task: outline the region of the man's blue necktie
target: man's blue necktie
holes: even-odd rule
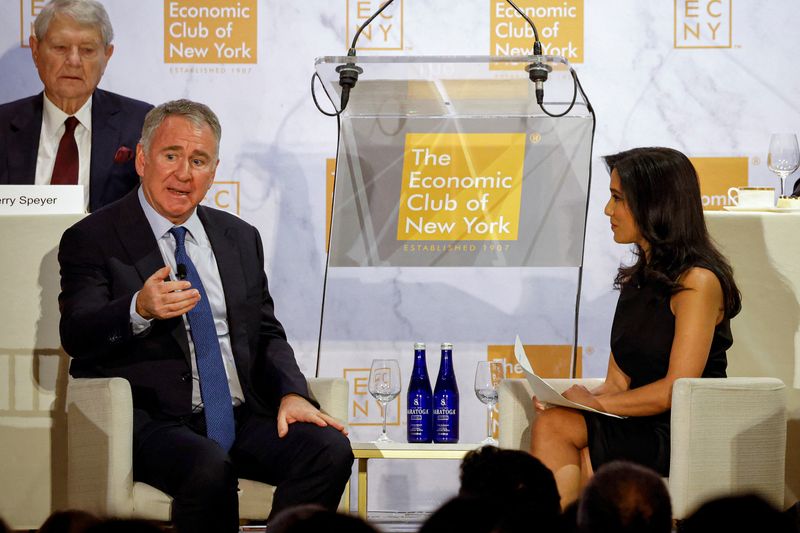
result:
[[[235,438],[235,430],[232,400],[214,323],[213,315],[207,295],[196,268],[186,252],[185,245],[186,227],[179,226],[170,229],[170,233],[174,236],[176,244],[175,256],[177,265],[184,265],[186,270],[186,279],[200,294],[200,300],[194,308],[187,313],[195,355],[201,390],[201,395],[204,407],[208,437],[219,443],[226,451],[230,450]]]

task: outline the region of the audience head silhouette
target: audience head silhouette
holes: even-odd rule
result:
[[[560,499],[553,474],[541,461],[529,454],[520,450],[502,449],[492,446],[486,446],[470,452],[463,459],[461,466],[459,495],[497,500],[506,500],[514,493],[528,500],[526,505],[531,506],[539,514],[560,515]]]
[[[481,498],[470,496],[459,496],[447,502],[431,515],[421,528],[418,533],[531,533],[532,523],[536,523],[535,531],[561,532],[561,521],[546,518],[541,521],[538,516],[531,515],[528,498],[518,493],[508,495],[508,500]]]
[[[722,531],[730,533],[763,531],[773,533],[782,533],[797,532],[790,519],[759,496],[753,495],[739,495],[715,499],[707,502],[700,507],[690,516],[682,522],[679,530],[683,533],[696,533],[712,531]]]
[[[65,510],[63,511],[57,511],[51,514],[38,530],[39,533],[84,533],[89,527],[101,522],[101,519],[90,513],[79,510]]]
[[[367,533],[378,533],[375,529],[366,522],[358,517],[339,513],[314,504],[308,504],[287,509],[277,515],[269,522],[268,531],[272,533],[307,533],[330,532]]]
[[[623,461],[613,461],[604,465],[600,468],[584,490],[578,507],[577,522],[579,531],[590,533],[612,532],[620,533],[670,533],[672,526],[672,514],[670,497],[666,486],[657,473],[643,466]]]
[[[150,522],[138,519],[108,519],[85,530],[85,533],[163,533],[162,529]]]

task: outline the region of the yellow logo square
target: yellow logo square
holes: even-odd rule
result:
[[[674,48],[732,48],[732,0],[674,0]]]
[[[721,210],[724,206],[733,205],[729,196],[729,189],[733,187],[748,187],[749,171],[747,157],[694,157],[690,159],[697,172],[700,185],[703,210]]]
[[[403,29],[404,7],[404,0],[396,0],[390,5],[362,31],[357,42],[357,50],[379,50],[386,51],[403,49],[404,33]],[[385,0],[346,0],[347,4],[345,46],[349,48],[357,30],[374,13],[378,11]]]
[[[164,5],[164,63],[225,64],[257,63],[257,0],[165,0]]]
[[[539,376],[545,378],[570,378],[570,368],[573,349],[573,345],[524,345],[525,353],[534,371]],[[513,345],[487,345],[487,360],[492,361],[498,360],[502,362],[504,367],[504,375],[506,379],[514,379],[525,378],[525,373],[515,358]],[[582,377],[582,347],[578,345],[578,353],[576,367],[576,377]]]
[[[582,63],[584,59],[584,0],[519,0],[515,2],[536,25],[545,55],[561,55],[571,63]],[[533,55],[534,34],[526,20],[504,0],[490,0],[490,55],[504,56]],[[516,69],[514,65],[505,64],[492,67],[501,70]]]
[[[215,181],[209,189],[201,203],[206,206],[211,207],[239,215],[240,207],[240,183],[237,181]]]
[[[406,134],[397,234],[397,240],[431,240],[450,241],[473,240],[516,240],[518,234],[520,203],[526,137],[525,133],[487,134],[428,133],[422,134]]]

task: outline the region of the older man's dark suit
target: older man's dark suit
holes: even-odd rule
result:
[[[145,115],[153,107],[149,104],[96,88],[93,94],[89,208],[91,212],[120,198],[137,186],[140,181],[134,166],[133,155],[140,136]],[[43,93],[0,105],[0,184],[34,184],[43,112]]]
[[[59,298],[62,316],[60,326],[62,344],[69,355],[73,357],[70,372],[75,377],[119,376],[127,379],[132,387],[134,410],[134,476],[137,477],[137,453],[142,444],[158,438],[159,432],[190,420],[192,412],[192,387],[190,353],[183,319],[153,320],[151,330],[143,336],[133,336],[130,324],[129,305],[134,294],[155,271],[165,265],[135,190],[121,200],[83,219],[64,233],[59,250],[62,291]],[[275,317],[264,268],[261,240],[256,229],[233,215],[198,205],[198,212],[213,249],[224,291],[232,349],[248,412],[274,419],[280,398],[292,392],[308,398],[306,382],[298,367],[281,325]],[[352,459],[347,440],[332,428],[325,428],[325,437],[334,441],[328,455],[342,464],[323,466],[331,477],[347,479]],[[292,424],[288,435],[321,429],[309,424]],[[190,521],[184,530],[201,528]],[[237,413],[237,444],[239,440],[239,417]],[[258,445],[269,448],[269,441]]]

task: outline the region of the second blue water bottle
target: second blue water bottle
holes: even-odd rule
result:
[[[438,375],[434,391],[433,422],[434,433],[433,440],[437,443],[457,443],[459,438],[459,394],[453,367],[452,353],[453,347],[451,343],[441,343],[441,361]]]

